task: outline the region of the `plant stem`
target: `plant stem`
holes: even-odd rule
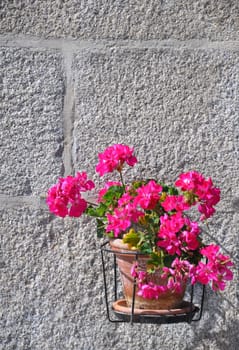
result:
[[[126,191],[125,190],[125,186],[122,174],[122,171],[120,170],[118,170],[120,175],[121,182],[124,190],[125,193]]]

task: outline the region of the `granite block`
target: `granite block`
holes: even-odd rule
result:
[[[64,136],[63,131],[63,125],[64,77],[62,55],[58,51],[35,49],[13,48],[6,47],[1,49],[0,57],[1,83],[1,98],[2,102],[0,128],[1,158],[2,162],[0,172],[0,193],[17,196],[24,195],[40,194],[46,190],[53,180],[64,172],[62,157]]]
[[[237,40],[239,27],[238,4],[237,0],[196,0],[192,1],[178,0],[133,0],[127,1],[123,0],[99,0],[95,1],[79,0],[61,1],[57,0],[35,1],[26,1],[16,0],[14,1],[3,1],[0,5],[0,33],[25,34],[48,38],[122,39],[138,39],[142,40],[157,39],[171,39],[186,40],[197,39],[222,40]]]

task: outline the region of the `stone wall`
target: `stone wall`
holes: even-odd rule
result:
[[[238,345],[238,258],[239,192],[238,188],[239,148],[239,6],[238,0],[116,0],[64,0],[2,0],[0,4],[0,86],[1,100],[0,134],[1,146],[0,188],[1,233],[0,262],[0,349],[7,350],[95,350],[112,349],[149,350],[153,349],[200,350],[236,350]],[[222,199],[215,216],[211,239],[222,246],[223,251],[232,255],[235,263],[235,279],[223,293],[214,294],[206,288],[205,311],[200,322],[191,324],[162,325],[112,324],[106,320],[99,243],[96,237],[94,221],[84,217],[76,220],[54,218],[47,210],[44,197],[48,188],[60,176],[84,169],[98,183],[94,170],[98,153],[111,143],[125,143],[135,147],[139,163],[127,176],[139,176],[156,177],[174,181],[180,172],[195,169],[212,178],[222,191]]]

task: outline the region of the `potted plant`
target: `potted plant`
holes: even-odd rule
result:
[[[117,253],[117,259],[120,270],[126,269],[122,278],[125,295],[128,305],[132,303],[132,286],[127,285],[134,280],[137,284],[135,301],[136,307],[151,309],[168,309],[177,307],[183,299],[186,283],[200,283],[204,285],[210,284],[214,291],[224,290],[227,281],[232,280],[233,276],[232,269],[233,264],[229,256],[223,255],[218,245],[205,243],[201,234],[201,224],[208,222],[215,212],[215,205],[220,201],[220,189],[214,186],[211,178],[207,179],[201,174],[195,171],[191,171],[181,174],[173,185],[166,184],[154,179],[144,179],[136,180],[129,184],[124,183],[123,170],[126,165],[133,167],[137,162],[133,148],[120,144],[115,144],[99,154],[99,162],[95,168],[100,176],[117,171],[120,178],[105,183],[103,187],[98,191],[96,203],[89,202],[81,193],[95,189],[94,181],[88,180],[86,172],[79,172],[74,176],[61,177],[58,183],[49,189],[47,197],[47,203],[51,212],[61,217],[69,216],[79,217],[83,214],[96,218],[98,237],[109,237],[112,249]],[[192,206],[201,217],[197,220],[192,220],[189,215]]]

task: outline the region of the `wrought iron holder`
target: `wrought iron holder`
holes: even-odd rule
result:
[[[135,323],[150,323],[154,324],[177,323],[185,322],[189,323],[199,321],[202,316],[205,291],[205,286],[202,286],[200,290],[200,295],[197,301],[197,305],[195,304],[195,287],[191,285],[189,293],[189,301],[184,301],[184,303],[187,307],[180,310],[169,310],[166,312],[144,312],[135,308],[136,280],[134,278],[132,306],[129,308],[126,307],[126,311],[118,311],[114,309],[114,304],[118,302],[124,302],[119,298],[118,277],[118,270],[116,258],[117,252],[111,249],[107,240],[106,242],[101,245],[101,253],[103,274],[105,301],[108,320],[113,323],[128,322],[132,324]],[[141,253],[137,252],[130,252],[131,254],[135,254],[136,262]],[[109,283],[108,279],[109,275],[113,278],[113,281]],[[120,252],[120,254],[129,254],[128,252]],[[112,267],[113,269],[113,276],[112,273]]]

